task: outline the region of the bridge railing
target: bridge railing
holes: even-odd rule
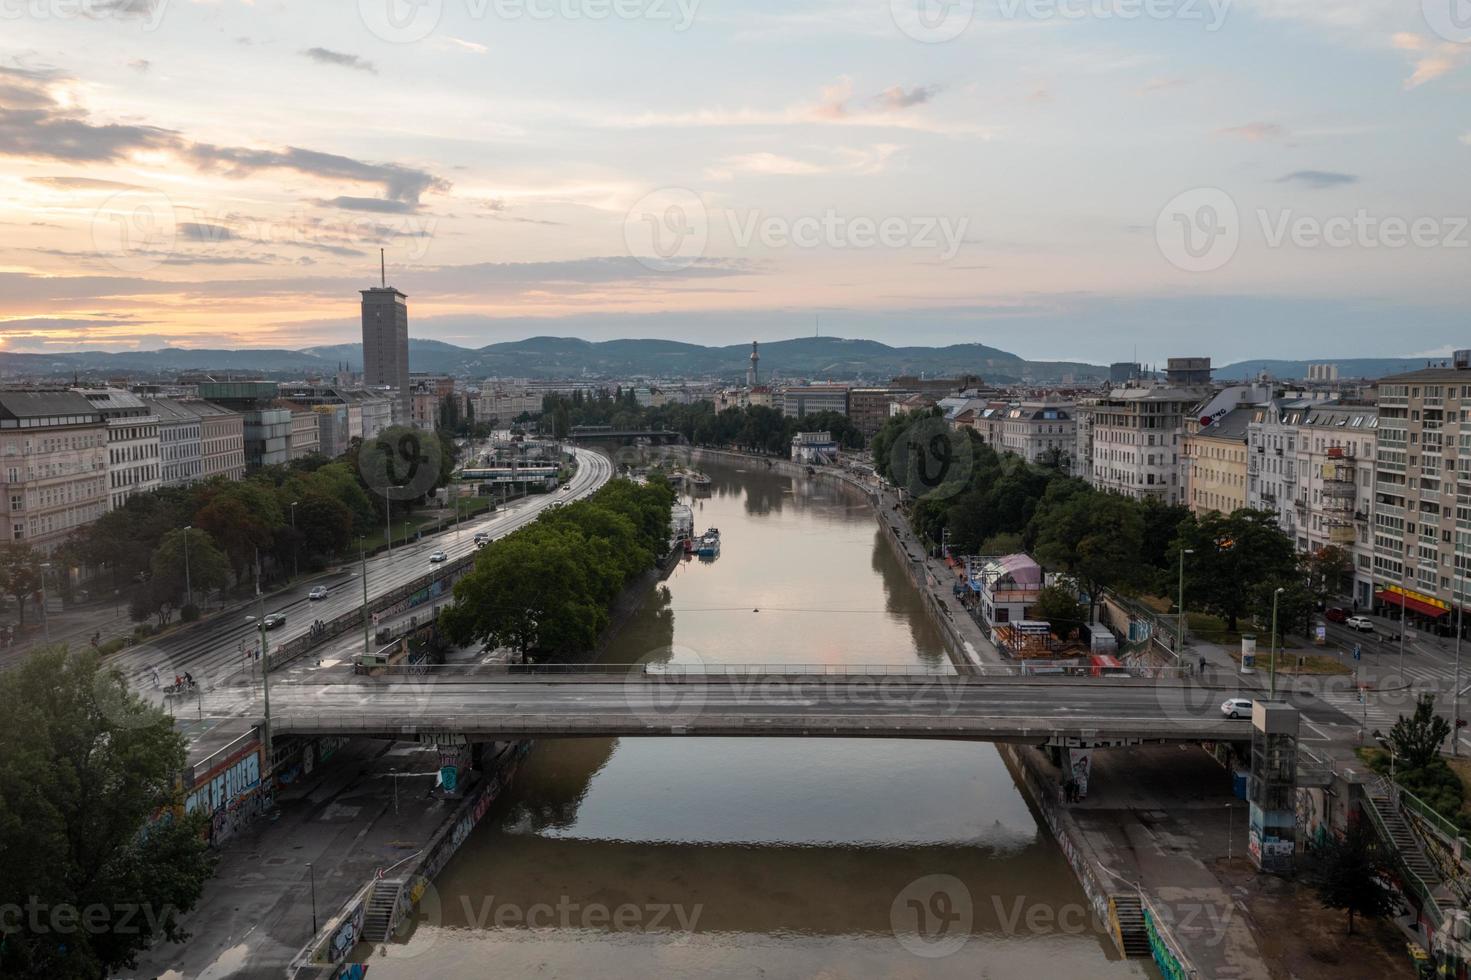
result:
[[[500,677],[608,677],[638,675],[654,678],[740,678],[786,676],[841,677],[952,677],[957,675],[999,678],[1087,677],[1104,679],[1183,679],[1194,675],[1190,667],[1114,667],[1103,670],[1087,665],[1032,664],[967,666],[962,672],[946,662],[934,665],[904,664],[705,663],[567,664],[454,664],[400,665],[386,668],[383,676],[467,677],[481,679]]]

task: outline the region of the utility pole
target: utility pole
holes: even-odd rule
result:
[[[51,637],[49,625],[49,613],[46,589],[46,577],[50,566],[50,562],[44,562],[39,565],[41,572],[41,593],[42,613],[45,641],[49,648],[51,642]]]
[[[1461,695],[1460,688],[1460,657],[1463,628],[1464,581],[1458,568],[1456,581],[1457,587],[1455,594],[1457,610],[1455,652],[1454,657],[1454,676],[1452,692],[1453,719],[1452,738],[1452,756],[1459,756],[1459,730],[1460,724],[1459,703]]]
[[[1280,595],[1286,590],[1282,587],[1278,587],[1274,592],[1273,597],[1271,651],[1269,675],[1269,700],[1275,700],[1276,687],[1275,682],[1275,671],[1277,655],[1277,640],[1278,602]]]
[[[192,526],[186,526],[182,529],[183,535],[186,583],[186,604],[192,606],[192,587],[190,573],[189,546],[189,533],[192,529]]]
[[[369,623],[369,604],[366,556],[364,539],[360,537],[361,570],[363,601],[363,613],[362,617],[364,642],[364,656],[368,657],[371,653]]]
[[[263,733],[264,760],[262,786],[270,789],[273,785],[273,776],[272,769],[273,751],[269,693],[269,656],[268,635],[265,622],[263,594],[261,588],[261,567],[259,549],[256,547],[256,577],[257,623],[260,638],[261,652],[264,714]]]
[[[1184,600],[1184,583],[1185,555],[1194,554],[1193,549],[1181,549],[1179,557],[1178,606],[1177,640],[1176,649],[1177,660],[1183,657],[1185,645],[1186,627]]]
[[[1403,679],[1405,666],[1404,662],[1406,637],[1407,595],[1403,593],[1399,597],[1401,604],[1402,611],[1401,620],[1399,672]]]
[[[295,508],[298,506],[298,502],[294,501],[290,503],[290,510],[291,526],[293,533],[293,578],[299,578],[299,543],[296,536]]]

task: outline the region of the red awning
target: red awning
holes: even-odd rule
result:
[[[1376,591],[1375,596],[1376,600],[1393,605],[1405,605],[1409,610],[1428,617],[1437,618],[1448,614],[1448,610],[1443,609],[1415,598],[1386,591]]]

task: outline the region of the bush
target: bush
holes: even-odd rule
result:
[[[191,603],[183,606],[180,613],[181,622],[187,623],[191,623],[199,620],[201,614],[199,606]]]
[[[126,639],[121,637],[116,637],[100,644],[99,648],[99,653],[104,656],[112,654],[122,649],[126,646]]]
[[[139,641],[144,640],[154,635],[157,631],[153,625],[145,623],[137,625],[134,629],[132,634],[135,641]]]

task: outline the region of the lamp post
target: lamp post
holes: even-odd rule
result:
[[[192,606],[192,586],[190,570],[189,545],[188,546],[189,534],[193,526],[186,526],[182,528],[184,552],[186,583],[186,605]]]
[[[1181,549],[1179,557],[1178,606],[1177,641],[1176,651],[1178,660],[1184,653],[1186,629],[1185,622],[1185,611],[1183,598],[1184,592],[1184,581],[1185,555],[1195,554],[1193,549]]]
[[[1228,867],[1232,859],[1232,854],[1234,831],[1234,805],[1229,801],[1225,804],[1228,811],[1228,836],[1227,840],[1228,848]]]
[[[1281,594],[1285,591],[1285,587],[1277,587],[1273,594],[1272,630],[1271,643],[1271,651],[1269,675],[1269,700],[1275,700],[1275,671],[1277,655],[1277,638],[1278,602]]]
[[[365,538],[359,537],[360,548],[363,601],[362,614],[364,645],[364,656],[368,657],[371,653],[369,623],[369,606]]]
[[[1407,595],[1403,591],[1399,596],[1402,611],[1401,618],[1399,671],[1401,677],[1404,677],[1404,666],[1406,635],[1407,615]]]
[[[1463,627],[1464,581],[1460,573],[1461,569],[1457,568],[1455,599],[1457,608],[1456,627],[1456,637],[1454,653],[1454,676],[1452,692],[1453,719],[1452,736],[1452,756],[1459,756],[1459,729],[1460,725],[1459,702],[1461,696],[1460,683],[1460,658]]]
[[[315,936],[318,930],[318,923],[315,896],[314,870],[312,862],[307,862],[306,865],[309,873],[311,897],[312,915],[312,935]]]
[[[296,534],[297,529],[295,519],[295,510],[299,503],[294,501],[290,503],[290,511],[291,525],[293,533],[293,578],[299,578],[299,544]]]
[[[272,775],[272,734],[269,695],[269,658],[268,635],[265,622],[263,594],[261,588],[261,565],[258,547],[255,551],[257,612],[256,621],[260,639],[262,673],[264,718],[263,725],[263,746],[265,759],[263,769],[262,786],[269,788],[273,786]]]

